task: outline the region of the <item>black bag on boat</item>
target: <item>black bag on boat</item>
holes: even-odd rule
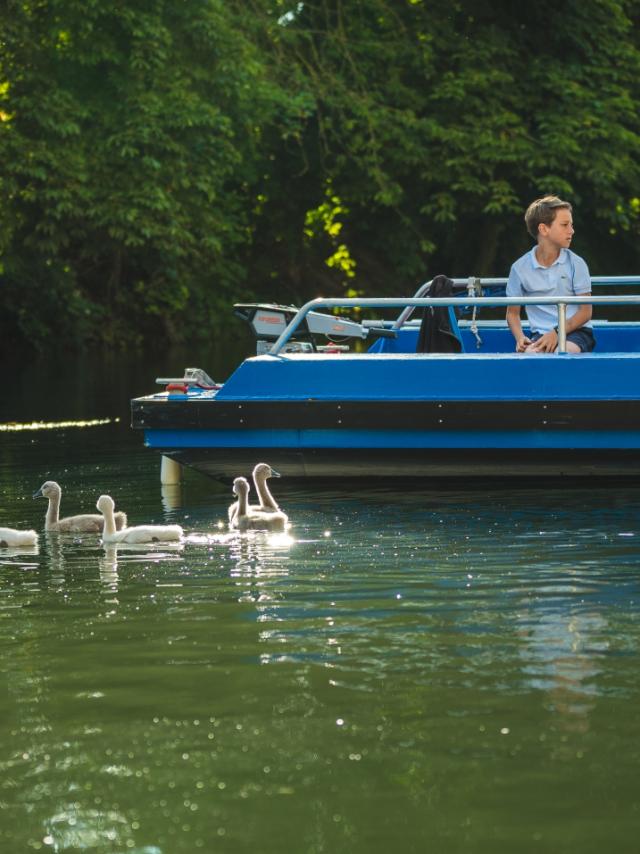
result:
[[[462,351],[462,343],[453,307],[439,307],[427,306],[424,310],[418,338],[416,352],[431,353],[458,353]],[[444,298],[453,296],[453,281],[443,274],[434,277],[427,296],[434,298]]]

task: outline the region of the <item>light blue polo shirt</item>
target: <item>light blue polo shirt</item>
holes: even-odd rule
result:
[[[564,296],[576,296],[592,292],[589,270],[585,261],[569,249],[561,249],[558,258],[550,267],[544,267],[537,260],[534,247],[512,265],[509,276],[506,291],[507,297]],[[525,308],[532,334],[536,332],[544,334],[558,325],[558,311],[556,305],[527,305]],[[567,320],[579,310],[579,305],[567,305]],[[591,322],[584,325],[591,328]]]

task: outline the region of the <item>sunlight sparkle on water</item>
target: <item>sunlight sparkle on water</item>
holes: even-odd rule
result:
[[[117,417],[115,418],[109,418],[85,420],[80,420],[53,422],[31,422],[23,423],[9,422],[0,424],[0,432],[11,432],[30,431],[51,430],[73,428],[82,428],[106,425],[106,424],[119,423],[121,419]]]

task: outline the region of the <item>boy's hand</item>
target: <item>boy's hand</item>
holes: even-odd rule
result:
[[[558,336],[555,330],[551,330],[543,335],[532,345],[531,349],[533,352],[554,353],[558,344]]]
[[[516,352],[524,352],[527,348],[527,347],[531,345],[531,340],[527,336],[523,334],[517,339],[516,344]]]

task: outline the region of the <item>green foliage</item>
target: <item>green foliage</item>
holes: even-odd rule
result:
[[[192,310],[205,325],[242,276],[241,246],[249,239],[246,182],[262,157],[260,145],[261,124],[272,108],[257,49],[223,0],[178,4],[162,0],[141,4],[106,4],[92,0],[9,0],[0,14],[0,30],[3,34],[0,100],[0,158],[5,166],[0,201],[3,275],[2,284],[10,308],[7,329],[37,340],[53,334],[115,342],[147,335],[153,330],[177,337]],[[36,289],[43,297],[30,298]]]
[[[427,1],[359,0],[345,5],[320,1],[301,4],[286,26],[286,39],[318,102],[316,132],[324,170],[352,216],[344,230],[359,270],[375,275],[382,286],[396,278],[406,287],[437,267],[460,274],[505,274],[509,262],[528,245],[521,217],[528,201],[551,191],[569,197],[575,204],[580,249],[606,245],[601,236],[621,221],[620,211],[628,205],[629,187],[637,187],[639,172],[638,72],[640,59],[636,21],[640,5],[636,2],[584,0],[515,5],[509,2],[431,0]],[[598,260],[614,269],[617,254],[609,248]]]
[[[326,200],[316,208],[306,212],[304,233],[309,242],[316,240],[323,240],[329,244],[331,254],[325,259],[326,266],[341,272],[345,282],[355,277],[356,264],[345,244],[338,241],[344,223],[339,219],[350,212],[343,206],[340,199],[334,194],[330,182],[326,189]]]
[[[512,260],[530,245],[521,219],[527,203],[536,196],[554,191],[575,203],[576,246],[596,272],[639,272],[640,109],[640,0],[567,0],[514,5],[506,0],[304,0],[203,0],[108,4],[92,0],[5,0],[0,15],[0,347],[44,342],[54,336],[69,343],[147,341],[204,336],[235,299],[250,296],[298,303],[319,293],[405,293],[434,273],[505,275]]]

